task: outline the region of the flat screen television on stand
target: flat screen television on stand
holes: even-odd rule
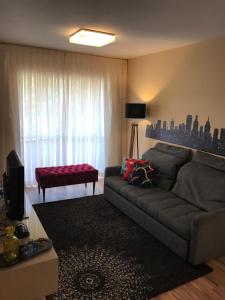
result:
[[[8,154],[6,161],[6,171],[3,175],[3,181],[4,197],[7,209],[7,217],[12,220],[16,220],[21,221],[24,216],[24,168],[16,152],[13,150]]]

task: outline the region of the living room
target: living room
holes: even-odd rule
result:
[[[2,228],[12,223],[14,227],[21,223],[26,224],[30,235],[29,241],[44,238],[51,243],[49,250],[24,262],[16,263],[19,258],[8,267],[0,269],[0,300],[65,299],[225,299],[225,240],[224,236],[225,204],[225,126],[224,122],[225,98],[225,3],[221,1],[126,1],[109,3],[99,0],[93,3],[89,1],[65,2],[42,1],[36,2],[23,0],[18,2],[0,1],[0,97],[1,101],[0,120],[0,174],[7,174],[1,185],[4,191],[4,198],[10,197],[7,208],[1,199],[0,250],[4,247],[5,236]],[[16,173],[16,185],[10,188],[10,177],[15,167],[15,159],[23,171],[23,178]],[[9,209],[14,209],[13,201],[21,201],[24,209],[21,216],[15,215]],[[9,223],[1,218],[5,209],[8,209]],[[83,41],[93,35],[92,40]],[[102,44],[92,45],[97,41]]]

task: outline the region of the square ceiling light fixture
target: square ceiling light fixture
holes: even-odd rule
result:
[[[81,29],[71,35],[69,39],[70,43],[73,43],[85,45],[99,47],[109,44],[115,41],[115,36],[114,34],[97,31],[92,30],[88,29]]]

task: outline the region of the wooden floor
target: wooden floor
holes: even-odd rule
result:
[[[76,198],[93,195],[93,185],[92,183],[88,183],[86,188],[85,184],[81,184],[68,186],[52,188],[47,188],[45,191],[45,201],[48,202],[71,199]],[[41,191],[40,195],[39,195],[37,187],[32,187],[30,188],[26,188],[26,192],[32,204],[43,203],[42,190]],[[104,193],[103,192],[103,187],[104,181],[102,176],[96,184],[95,189],[95,195]]]
[[[215,270],[207,275],[190,282],[151,299],[158,300],[225,300],[225,256],[207,263]],[[92,185],[93,184],[89,183],[86,189],[84,184],[57,188],[46,189],[46,202],[62,200],[73,198],[82,197],[92,195]],[[42,195],[39,195],[37,188],[27,188],[26,191],[32,204],[38,203],[42,203]],[[103,178],[100,178],[98,183],[96,185],[96,190],[95,194],[103,194]]]

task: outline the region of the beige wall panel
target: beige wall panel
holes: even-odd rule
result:
[[[140,146],[140,154],[154,144],[154,141],[145,137],[145,133],[146,123],[155,122],[159,119],[169,121],[173,118],[177,124],[185,121],[187,114],[198,115],[200,125],[204,125],[209,115],[212,129],[217,128],[225,127],[225,38],[212,40],[193,45],[157,53],[129,60],[128,61],[128,95],[127,100],[131,102],[145,101],[148,106],[148,115],[147,120],[140,122],[139,130]],[[127,136],[129,141],[129,131]]]

